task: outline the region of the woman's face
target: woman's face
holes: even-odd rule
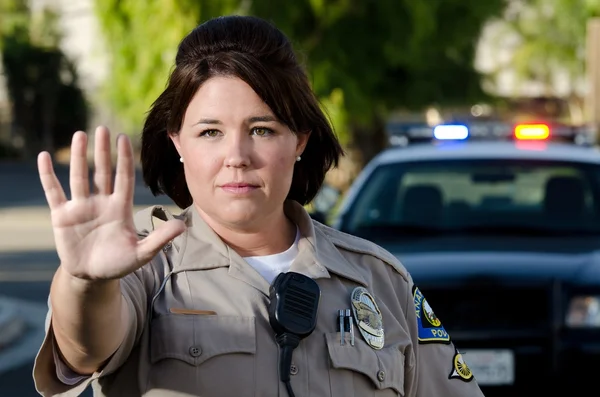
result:
[[[248,84],[239,78],[229,77],[214,77],[205,82],[196,93],[186,111],[180,133],[170,135],[183,161],[187,184],[197,209],[212,220],[226,226],[234,227],[255,228],[262,221],[282,210],[282,205],[290,189],[296,157],[302,154],[309,137],[309,133],[294,135],[287,126],[278,121],[273,113]]]

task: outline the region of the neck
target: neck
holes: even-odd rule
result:
[[[238,225],[225,225],[213,219],[204,212],[198,208],[199,213],[205,221],[225,243],[237,252],[241,257],[271,255],[283,252],[290,248],[296,237],[296,226],[290,219],[286,217],[282,206],[281,209],[270,214],[266,217],[262,218],[260,224],[246,225],[243,228]]]

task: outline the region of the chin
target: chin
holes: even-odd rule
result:
[[[260,219],[262,219],[267,212],[266,208],[262,208],[250,202],[236,202],[226,206],[219,208],[218,216],[226,223],[236,225],[249,225]]]

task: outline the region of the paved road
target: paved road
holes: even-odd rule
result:
[[[33,360],[44,336],[43,327],[47,308],[46,304],[51,278],[56,268],[58,259],[54,249],[52,233],[50,226],[49,213],[34,164],[0,164],[0,300],[16,303],[27,325],[26,331],[19,340],[8,348],[0,349],[0,397],[29,397],[38,396],[34,388],[31,375]],[[142,207],[153,204],[172,205],[168,198],[155,198],[142,184],[139,172],[137,178],[135,205]],[[68,187],[68,168],[58,165],[57,172],[63,186]]]

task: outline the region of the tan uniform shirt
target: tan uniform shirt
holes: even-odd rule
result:
[[[91,383],[97,396],[202,396],[207,397],[288,396],[278,374],[278,348],[269,322],[268,307],[269,286],[265,279],[215,234],[192,206],[179,215],[189,228],[157,255],[153,261],[122,279],[122,292],[129,306],[131,322],[127,336],[103,370],[74,386],[63,384],[57,378],[54,358],[50,308],[47,319],[47,334],[35,361],[34,376],[37,389],[44,396],[76,396]],[[300,228],[299,253],[290,269],[315,279],[321,290],[317,327],[293,352],[291,383],[296,396],[350,397],[354,396],[459,397],[483,396],[479,387],[406,270],[394,256],[372,243],[313,222],[302,206],[295,202],[286,202],[286,213]],[[364,287],[374,299],[381,313],[385,342],[383,348],[375,349],[368,344],[355,323],[355,344],[351,345],[348,333],[342,346],[337,326],[337,310],[351,308],[351,293],[357,287]],[[173,217],[160,207],[153,207],[136,214],[136,225],[142,237],[152,229],[153,216],[164,219]]]

